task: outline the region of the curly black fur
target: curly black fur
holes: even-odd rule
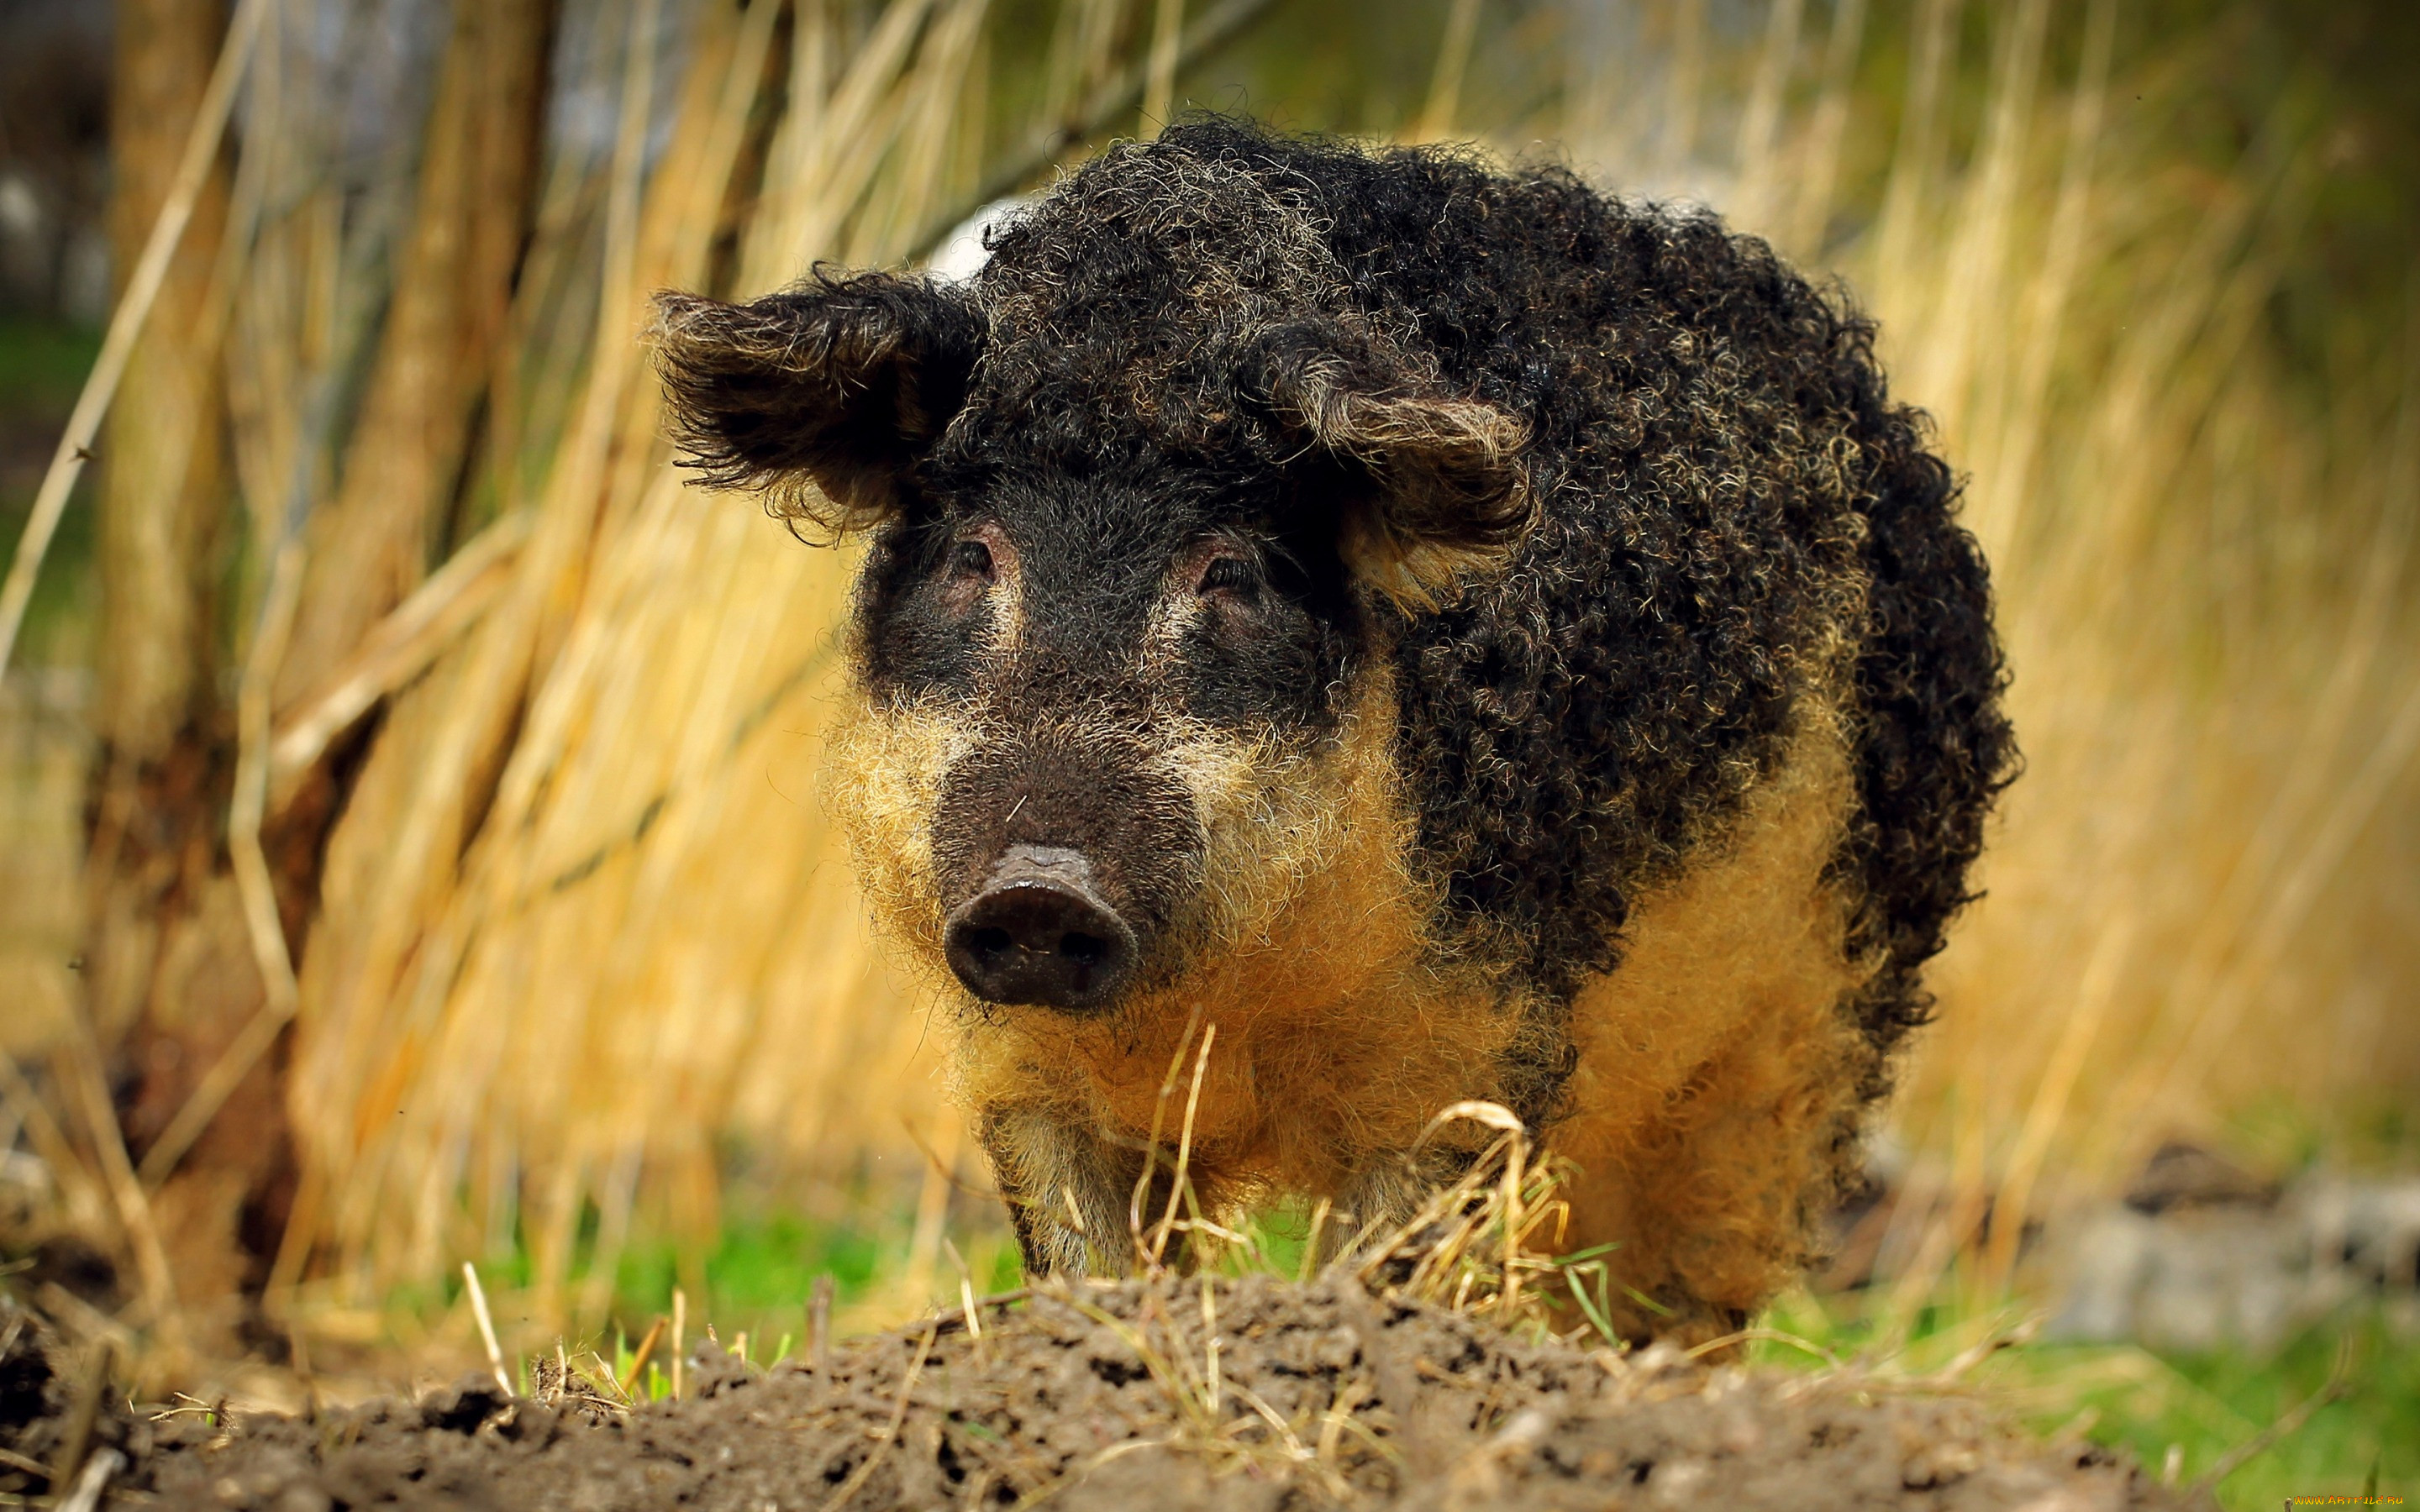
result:
[[[1438,613],[1401,621],[1404,753],[1422,809],[1422,844],[1450,875],[1455,907],[1517,932],[1541,981],[1566,994],[1583,974],[1612,967],[1629,894],[1677,862],[1702,822],[1720,815],[1775,757],[1794,699],[1832,631],[1852,645],[1860,811],[1839,867],[1864,883],[1853,944],[1885,952],[1885,966],[1860,1006],[1869,1038],[1885,1054],[1926,1011],[1916,975],[1961,903],[1990,804],[2015,763],[1983,563],[1954,517],[1955,480],[1928,446],[1925,418],[1889,400],[1867,321],[1808,285],[1757,239],[1729,235],[1712,214],[1621,204],[1553,167],[1503,177],[1453,153],[1273,139],[1225,121],[1179,128],[1153,148],[1244,164],[1276,194],[1308,195],[1361,319],[1411,335],[1447,387],[1518,415],[1531,432],[1523,460],[1545,517],[1510,566]]]

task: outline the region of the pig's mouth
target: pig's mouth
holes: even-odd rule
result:
[[[945,927],[943,952],[960,982],[979,999],[995,1004],[1037,1006],[1085,1013],[1110,1006],[1133,975],[1140,951],[1136,933],[1101,894],[1090,860],[1079,851],[1062,846],[1018,843],[1010,845],[972,896],[950,913]]]

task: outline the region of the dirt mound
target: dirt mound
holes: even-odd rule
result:
[[[1630,1358],[1553,1343],[1527,1345],[1471,1315],[1372,1296],[1347,1279],[1299,1286],[1255,1277],[1210,1284],[1177,1279],[1035,1295],[980,1315],[979,1336],[958,1313],[763,1370],[709,1348],[699,1352],[688,1398],[622,1411],[576,1377],[518,1400],[477,1380],[424,1397],[301,1418],[144,1412],[104,1404],[39,1328],[0,1324],[14,1339],[0,1357],[0,1489],[47,1490],[29,1467],[78,1457],[114,1490],[147,1492],[157,1505],[301,1511],[344,1507],[857,1509],[1053,1505],[1065,1508],[1459,1507],[1590,1508],[1678,1506],[2109,1509],[2176,1504],[2135,1470],[2089,1446],[2030,1441],[1972,1398],[1916,1394],[1845,1371],[1808,1376],[1698,1365],[1664,1350]]]

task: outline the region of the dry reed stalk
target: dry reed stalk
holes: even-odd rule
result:
[[[1148,138],[1170,121],[1173,100],[1184,9],[1183,0],[1156,0],[1145,92],[1136,135]]]
[[[1995,561],[2011,548],[2024,516],[2046,416],[2048,391],[2080,264],[2101,140],[2116,15],[2115,0],[2091,0],[2078,77],[2071,98],[2056,199],[2036,279],[2029,292],[2021,360],[2010,396],[2009,423],[1995,439],[1999,448],[1990,463],[1995,508],[1973,524],[1990,560]]]
[[[105,1183],[73,1145],[54,1113],[5,1044],[0,1044],[0,1100],[29,1142],[35,1154],[43,1161],[61,1192],[61,1208],[70,1223],[88,1232],[101,1227],[106,1196]]]
[[[1164,1212],[1152,1232],[1148,1252],[1149,1266],[1155,1271],[1163,1264],[1168,1240],[1175,1228],[1180,1203],[1190,1199],[1189,1168],[1195,1121],[1202,1087],[1218,1027],[1215,1023],[1206,1026],[1195,1057],[1183,1120],[1180,1125],[1178,1155],[1171,1175],[1171,1189]],[[1151,1161],[1146,1166],[1147,1178],[1151,1165],[1156,1163],[1156,1129]]]
[[[1843,140],[1847,127],[1854,69],[1865,34],[1866,0],[1837,0],[1827,36],[1817,99],[1801,155],[1797,192],[1783,244],[1803,256],[1820,258],[1832,207]]]
[[[762,69],[771,7],[760,6],[748,19],[728,56],[701,57],[692,79],[712,69],[721,86],[709,97],[691,92],[692,100],[710,98],[714,107],[696,149],[703,162],[694,177],[673,187],[688,196],[690,217],[711,221],[714,199],[738,148],[737,123],[745,117],[745,101],[734,110],[726,101],[740,79],[751,91]],[[561,725],[543,693],[507,766],[492,815],[494,823],[510,831],[523,812],[533,782],[530,777]],[[537,1205],[544,1215],[539,1236],[540,1257],[562,1256],[570,1242],[567,1226],[578,1212],[577,1162],[558,1166],[559,1182],[552,1199]],[[703,232],[663,243],[659,255],[691,268],[702,262],[706,245]],[[566,634],[555,662],[579,667],[595,643],[576,624]],[[462,886],[474,889],[487,850],[471,856]],[[518,878],[498,883],[497,891],[516,890],[526,885]],[[619,479],[610,486],[617,492],[628,489]],[[685,166],[675,158],[670,166],[675,173]],[[677,226],[681,219],[674,216],[664,224]]]
[[[1490,1314],[1502,1325],[1545,1331],[1566,1324],[1551,1284],[1529,1289],[1527,1280],[1559,1276],[1587,1319],[1578,1332],[1595,1331],[1613,1343],[1605,1310],[1590,1300],[1583,1277],[1602,1288],[1608,1274],[1595,1256],[1562,1257],[1568,1204],[1559,1194],[1572,1167],[1553,1154],[1533,1151],[1527,1128],[1506,1107],[1487,1102],[1466,1102],[1450,1105],[1433,1117],[1419,1143],[1423,1147],[1450,1125],[1467,1121],[1497,1132],[1495,1139],[1477,1151],[1453,1182],[1432,1193],[1415,1213],[1390,1231],[1363,1228],[1339,1262],[1370,1289],[1469,1312]]]
[[[239,750],[228,824],[228,844],[255,964],[260,976],[265,1000],[215,1061],[145,1152],[138,1176],[145,1188],[156,1191],[267,1052],[297,1011],[297,984],[271,874],[260,840],[268,791],[271,692],[290,637],[302,584],[303,547],[290,535],[278,547],[253,642],[244,662],[238,702]]]
[[[607,217],[606,269],[597,301],[596,354],[578,416],[560,451],[511,591],[432,681],[421,708],[399,710],[411,738],[381,740],[357,788],[354,805],[332,840],[318,929],[304,961],[304,999],[317,1022],[308,1024],[296,1087],[297,1124],[342,1198],[330,1215],[339,1248],[358,1252],[364,1231],[384,1211],[381,1167],[392,1152],[354,1119],[365,1101],[392,1107],[424,1050],[426,1010],[396,1018],[389,1011],[406,969],[423,952],[421,915],[445,898],[483,780],[515,723],[547,615],[575,586],[597,513],[616,412],[635,364],[625,339],[640,297],[632,261],[654,57],[654,0],[639,0],[630,12],[623,96]],[[418,1275],[440,1266],[428,1217],[442,1203],[425,1173],[417,1173]],[[369,1170],[354,1154],[366,1141]],[[381,819],[392,826],[365,835]]]
[[[668,1317],[659,1314],[653,1321],[633,1353],[631,1363],[627,1373],[617,1383],[618,1392],[627,1400],[638,1400],[638,1393],[644,1381],[644,1373],[655,1350],[671,1322]]]
[[[1113,61],[1125,0],[1067,0],[1058,10],[1043,91],[1036,114],[1047,127],[1076,124],[1082,100],[1104,83],[1107,69]]]
[[[473,420],[505,333],[511,289],[535,197],[546,78],[555,8],[551,0],[489,0],[455,10],[428,115],[411,212],[361,412],[349,439],[345,467],[334,493],[312,510],[305,531],[310,548],[295,624],[295,644],[278,681],[278,702],[287,706],[318,687],[422,579],[430,540],[442,525],[472,440]]]
[[[2166,1107],[2153,1107],[2147,1119],[2143,1111],[2150,1088],[2144,1078],[2167,1057],[2155,1045],[2180,1036],[2215,1043],[2229,1026],[2225,994],[2212,992],[2211,979],[2220,974],[2213,955],[2224,953],[2243,961],[2243,951],[2232,948],[2239,939],[2286,938],[2299,923],[2289,906],[2295,894],[2275,895],[2273,877],[2237,900],[2228,898],[2229,888],[2211,886],[2231,869],[2228,861],[2210,846],[2207,828],[2195,839],[2204,841],[2183,853],[2206,869],[2203,876],[2192,879],[2186,898],[2201,911],[2190,933],[2203,941],[2224,941],[2229,949],[2216,953],[2187,944],[2177,965],[2169,970],[2164,991],[2153,998],[2150,1021],[2135,1037],[2131,1087],[2107,1102],[2100,1134],[2086,1141],[2117,1150],[2111,1159],[2122,1159],[2121,1146],[2139,1149],[2141,1140],[2159,1136],[2159,1124],[2194,1118],[2171,1101]],[[2216,347],[2209,365],[2221,371],[2231,365],[2243,339],[2242,313],[2257,297],[2252,291],[2273,281],[2279,236],[2272,236],[2270,252],[2250,255],[2221,282],[2210,301],[2211,316],[2201,318],[2202,338]],[[2123,440],[2113,431],[2110,445],[2128,451],[2120,462],[2118,501],[2134,507],[2112,513],[2111,525],[2147,532],[2156,528],[2146,500],[2157,464],[2145,464],[2140,454],[2158,450],[2145,445],[2140,435]],[[2244,810],[2266,817],[2264,824],[2292,810],[2296,780],[2288,776],[2274,798]],[[2213,385],[2196,377],[2195,382],[2167,384],[2164,400],[2208,405]],[[2072,610],[2086,591],[2078,576],[2052,574],[2060,609]],[[2150,323],[2164,328],[2160,340],[2170,347],[2181,339],[2175,332],[2195,323],[2192,316],[2169,316]],[[2324,746],[2302,752],[2303,761],[2288,764],[2285,776],[2298,766],[2329,765]],[[2308,818],[2295,818],[2286,825],[2307,841],[2324,839],[2327,830],[2311,831]],[[2242,902],[2257,902],[2265,914],[2265,929],[2239,910]],[[2135,1125],[2127,1138],[2111,1137],[2121,1108]],[[2130,387],[2121,396],[2133,405],[2142,405],[2149,384]],[[2338,788],[2350,775],[2338,765],[2319,786]],[[2123,699],[2103,672],[2098,678],[2114,704]],[[2290,224],[2297,215],[2289,200],[2277,218]],[[2064,543],[2059,551],[2072,560],[2082,548]],[[2297,193],[2290,174],[2280,192],[2292,197]],[[2075,710],[2054,710],[2052,717],[2071,718]],[[2056,648],[2040,646],[2044,655],[2057,655]],[[2173,727],[2176,714],[2164,715]],[[2224,238],[2205,236],[2206,243]]]
[[[266,562],[291,530],[298,499],[319,482],[322,459],[313,455],[321,440],[314,398],[347,360],[338,332],[349,284],[340,189],[309,181],[317,176],[302,141],[312,133],[293,116],[308,113],[309,100],[291,101],[283,46],[268,50],[248,133],[269,146],[246,156],[241,172],[256,179],[265,206],[252,235],[231,309],[226,367],[233,464],[251,537]]]
[[[484,1288],[474,1265],[466,1261],[460,1268],[475,1324],[493,1377],[501,1389],[509,1396],[514,1394],[514,1383],[504,1368],[502,1351]]]
[[[1732,201],[1725,211],[1743,225],[1760,226],[1769,219],[1766,203],[1783,168],[1779,133],[1786,88],[1794,68],[1805,8],[1804,0],[1770,0],[1761,45],[1749,89],[1740,118],[1735,156],[1741,173]]]
[[[1664,90],[1666,105],[1664,123],[1655,142],[1660,178],[1669,183],[1686,172],[1698,144],[1698,123],[1705,93],[1707,11],[1708,0],[1679,0],[1674,8],[1672,60]]]
[[[83,1125],[84,1144],[96,1152],[101,1183],[111,1199],[116,1223],[134,1265],[143,1320],[165,1363],[172,1367],[184,1358],[188,1337],[173,1273],[149,1197],[131,1161],[106,1081],[102,1051],[91,1034],[89,1022],[79,1016],[74,1034],[60,1059],[71,1108]]]
[[[93,813],[82,878],[82,1038],[148,1134],[253,1006],[233,887],[206,856],[216,820],[208,792],[175,793],[166,774],[207,767],[219,752],[212,722],[223,705],[215,655],[220,580],[212,548],[226,517],[218,336],[222,334],[230,187],[220,140],[245,54],[257,49],[261,7],[240,13],[241,31],[228,32],[223,7],[131,0],[118,17],[113,70],[111,245],[137,279],[125,315],[150,301],[142,338],[123,320],[110,358],[125,365],[98,448],[109,459],[94,499],[101,633],[95,641]],[[207,1198],[156,1226],[189,1260],[213,1246]],[[137,1064],[116,1058],[130,1035],[157,1046]],[[232,973],[203,966],[223,945],[235,959]],[[28,548],[17,563],[28,586],[39,552]],[[88,424],[105,383],[78,404]],[[56,504],[69,479],[56,471],[48,479]],[[83,1081],[84,1069],[62,1067],[61,1083]],[[164,233],[189,216],[182,237]]]
[[[685,1377],[687,1303],[685,1290],[675,1286],[673,1292],[672,1332],[672,1394],[675,1399],[684,1396]]]
[[[2309,748],[2341,759],[2343,745],[2355,732],[2380,653],[2390,635],[2394,596],[2409,568],[2412,533],[2413,458],[2420,454],[2420,303],[2414,305],[2406,340],[2407,359],[2395,430],[2394,454],[2384,475],[2388,498],[2407,501],[2407,508],[2381,510],[2364,555],[2367,559],[2337,656],[2333,656],[2307,722]],[[2231,866],[2187,949],[2181,967],[2193,988],[2200,989],[2274,880],[2341,771],[2336,760],[2295,763]]]
[[[1880,1307],[1873,1339],[1867,1352],[1877,1359],[1889,1360],[1903,1350],[1922,1313],[1978,1230],[1992,1195],[1986,1170],[1993,1112],[1999,1111],[1967,1086],[1952,1086],[1942,1119],[1950,1124],[1948,1170],[1941,1189],[1945,1201],[1917,1214],[1921,1224],[1911,1235],[1913,1254],[1892,1277]]]
[[[269,807],[275,808],[281,796],[290,796],[294,778],[317,762],[334,739],[427,668],[453,640],[479,619],[503,587],[506,571],[528,537],[529,517],[518,512],[497,521],[458,550],[416,591],[367,634],[354,655],[332,671],[325,686],[304,699],[282,720],[269,744]]]
[[[272,804],[271,703],[306,594],[309,559],[300,532],[309,504],[323,489],[337,392],[370,348],[380,298],[361,273],[363,239],[339,224],[340,193],[302,147],[313,134],[309,80],[289,81],[295,18],[279,11],[258,68],[236,191],[205,321],[212,347],[222,331],[234,337],[228,355],[231,438],[256,556],[268,568],[238,685],[236,768],[226,826],[229,864],[262,999],[149,1143],[140,1174],[146,1187],[161,1187],[285,1031],[299,1009],[299,988],[262,830]],[[375,226],[380,196],[365,196],[365,220]],[[297,216],[271,216],[271,203],[299,208]],[[297,316],[294,285],[313,290]],[[315,1202],[319,1181],[306,1173],[304,1195]],[[381,471],[387,459],[360,458],[366,471]]]
[[[1119,116],[1140,99],[1148,85],[1148,62],[1145,58],[1102,73],[1102,84],[1084,99],[1081,108],[1064,118],[1042,117],[1030,131],[1022,147],[1001,158],[982,178],[971,203],[984,206],[1025,189],[1093,136],[1108,131]],[[1185,28],[1178,48],[1178,70],[1233,39],[1272,9],[1276,0],[1220,0]],[[923,255],[934,251],[955,222],[938,221],[908,249],[912,255]]]
[[[2055,1136],[2066,1118],[2073,1088],[2100,1030],[2134,937],[2132,915],[2120,914],[2110,922],[2086,964],[2062,1033],[2032,1097],[1992,1203],[1990,1242],[1983,1261],[1978,1288],[1986,1298],[1997,1298],[2012,1278],[2036,1180]]]
[[[1940,119],[1946,83],[1953,69],[1960,0],[1920,0],[1915,16],[1909,75],[1900,105],[1896,143],[1873,240],[1871,270],[1874,291],[1891,296],[1904,319],[1914,316],[1914,258],[1923,205],[1930,198],[1941,169],[1947,136]]]
[[[957,183],[956,149],[965,129],[959,113],[969,103],[970,69],[976,57],[989,0],[959,0],[939,6],[922,42],[912,72],[902,76],[887,107],[898,113],[883,131],[897,160],[884,176],[892,191],[870,197],[846,240],[843,259],[854,266],[896,261],[937,219],[954,219],[963,212],[964,189]]]
[[[1129,1194],[1127,1226],[1132,1256],[1138,1265],[1147,1262],[1151,1252],[1149,1235],[1143,1221],[1145,1200],[1151,1185],[1158,1174],[1160,1159],[1160,1137],[1165,1128],[1167,1111],[1187,1052],[1193,1048],[1194,1036],[1201,1026],[1202,1010],[1198,1000],[1189,1013],[1187,1027],[1172,1054],[1154,1104],[1153,1119],[1144,1147],[1144,1161]],[[1076,1215],[1078,1232],[1084,1232],[1080,1216],[1072,1191],[1062,1191],[1071,1215]]]
[[[2024,0],[2001,15],[1979,162],[1970,168],[1934,320],[1923,342],[1907,348],[1915,363],[1900,376],[1908,393],[1921,395],[1949,434],[1956,435],[1971,413],[1987,413],[1982,390],[2000,370],[1997,363],[1977,362],[1986,335],[1982,326],[2004,313],[2016,202],[2022,193],[2040,56],[2049,10],[2048,0]]]
[[[901,1290],[911,1308],[928,1298],[946,1237],[943,1228],[963,1126],[955,1118],[943,1118],[939,1123],[933,1148],[928,1151],[918,1197]]]
[[[1478,0],[1454,0],[1447,15],[1427,96],[1409,135],[1416,141],[1436,141],[1454,132],[1465,80],[1475,41],[1479,13]]]
[[[746,642],[724,653],[689,651],[705,664],[705,690],[722,689],[727,707],[736,677],[760,674],[765,658],[758,647]],[[656,500],[656,522],[664,537],[679,537],[699,514],[696,502],[671,485],[671,476],[667,476],[650,498]],[[712,714],[702,719],[692,714],[684,724],[692,737],[688,746],[688,756],[679,764],[690,769],[721,757],[721,741],[729,721]],[[728,511],[712,522],[711,538],[724,562],[737,562],[743,570],[753,565],[742,561],[748,542],[747,525],[758,525],[741,511]],[[650,836],[659,849],[652,849],[654,877],[668,878],[677,864],[694,864],[676,842],[683,811],[667,810],[660,821],[666,827]],[[642,617],[646,627],[659,625],[659,617],[670,617],[676,624],[686,618],[693,625],[695,617],[685,617],[676,602],[656,599],[656,607]],[[635,548],[629,555],[630,563],[646,563],[649,569],[661,564],[659,552]],[[653,803],[663,795],[663,785],[654,792],[637,791],[627,803],[624,813],[642,803]],[[597,622],[601,626],[614,626],[614,635],[630,634],[632,623],[607,613]],[[672,884],[662,880],[656,887],[644,887],[639,907],[652,907],[643,901],[649,892],[661,899]],[[578,807],[566,806],[555,812],[578,820],[582,816]],[[728,593],[716,593],[715,602],[735,602]],[[752,601],[748,595],[739,595],[738,606]],[[652,648],[642,648],[638,656],[645,656]],[[583,762],[586,767],[596,767],[596,762]],[[675,792],[682,779],[675,777]],[[757,625],[765,625],[765,619],[757,616]],[[783,873],[774,873],[775,882]]]

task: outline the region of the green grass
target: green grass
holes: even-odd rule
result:
[[[22,316],[0,316],[0,569],[12,561],[41,474],[99,349],[101,332]],[[64,516],[28,608],[21,659],[35,665],[72,659],[77,631],[89,618],[92,608],[92,567],[96,542],[88,473]]]
[[[692,1345],[711,1332],[728,1349],[745,1337],[751,1361],[768,1365],[805,1344],[810,1302],[819,1277],[833,1283],[833,1337],[863,1330],[869,1306],[908,1314],[919,1311],[902,1289],[909,1242],[908,1219],[876,1214],[869,1222],[823,1221],[788,1211],[752,1211],[730,1217],[712,1249],[700,1256],[661,1239],[635,1244],[622,1257],[601,1331],[558,1341],[576,1364],[595,1357],[611,1362],[617,1379],[628,1377],[636,1347],[655,1320],[673,1317],[676,1291],[684,1294],[688,1341]],[[1022,1281],[1017,1254],[1004,1226],[952,1224],[947,1237],[968,1268],[962,1273],[947,1247],[938,1257],[931,1280],[932,1306],[955,1306],[962,1276],[981,1296],[1012,1289]],[[477,1270],[503,1332],[510,1333],[513,1301],[532,1284],[535,1264],[525,1246],[479,1260]],[[466,1287],[458,1270],[436,1285],[398,1287],[386,1295],[389,1310],[427,1322],[464,1307]],[[635,1394],[652,1400],[670,1394],[671,1343],[666,1338]],[[532,1357],[507,1345],[507,1365],[530,1390]]]
[[[2191,1356],[2034,1346],[2010,1363],[2019,1373],[2043,1384],[2072,1383],[2080,1401],[2102,1414],[2091,1431],[2096,1440],[2131,1448],[2147,1466],[2160,1467],[2172,1444],[2180,1450],[2182,1478],[2189,1482],[2205,1473],[2224,1456],[2326,1387],[2342,1340],[2353,1349],[2344,1396],[2314,1412],[2303,1426],[2242,1465],[2218,1489],[2221,1504],[2230,1508],[2272,1508],[2288,1497],[2359,1494],[2373,1473],[2381,1493],[2420,1492],[2420,1340],[2389,1326],[2378,1308],[2369,1307],[2303,1332],[2272,1355],[2232,1350]],[[2140,1381],[2086,1386],[2098,1367],[2131,1356],[2155,1367]]]
[[[709,1327],[727,1347],[745,1334],[752,1361],[768,1365],[807,1337],[807,1309],[818,1277],[830,1276],[833,1285],[836,1337],[846,1331],[849,1312],[874,1301],[908,1304],[892,1292],[900,1285],[909,1243],[905,1222],[857,1224],[821,1221],[786,1212],[735,1215],[725,1226],[713,1250],[693,1258],[667,1242],[633,1246],[617,1268],[612,1306],[602,1338],[566,1343],[611,1356],[618,1345],[617,1370],[628,1369],[630,1350],[657,1318],[672,1316],[675,1290],[684,1291],[690,1338],[703,1338]],[[1010,1289],[1021,1283],[1016,1250],[1004,1229],[954,1226],[949,1238],[968,1267],[963,1276],[980,1295]],[[527,1254],[517,1253],[483,1262],[480,1273],[491,1292],[526,1285],[530,1269]],[[963,1273],[946,1248],[938,1258],[932,1280],[934,1304],[945,1305],[956,1300]],[[454,1306],[462,1288],[457,1280],[437,1299],[440,1308]],[[669,1348],[657,1358],[669,1363]]]
[[[2154,1476],[2177,1452],[2180,1484],[2191,1485],[2290,1412],[2327,1388],[2341,1349],[2349,1350],[2342,1395],[2234,1471],[2217,1489],[2218,1503],[2227,1509],[2274,1508],[2288,1497],[2359,1496],[2374,1478],[2379,1494],[2410,1496],[2420,1490],[2420,1319],[2374,1301],[2351,1305],[2266,1351],[2236,1347],[2198,1354],[2118,1346],[2026,1342],[2004,1348],[1964,1379],[2043,1434],[2081,1427],[2093,1441],[2128,1451]],[[1814,1299],[1802,1293],[1778,1303],[1761,1322],[1850,1359],[1872,1346],[1874,1330],[1854,1298]],[[2021,1316],[2013,1310],[1987,1318],[1950,1303],[1920,1313],[1900,1360],[1912,1375],[1938,1368],[1968,1346]],[[1754,1347],[1758,1363],[1802,1369],[1819,1363],[1790,1345],[1768,1342]]]
[[[75,400],[100,349],[101,331],[20,315],[0,315],[0,413],[54,416],[63,422]]]

